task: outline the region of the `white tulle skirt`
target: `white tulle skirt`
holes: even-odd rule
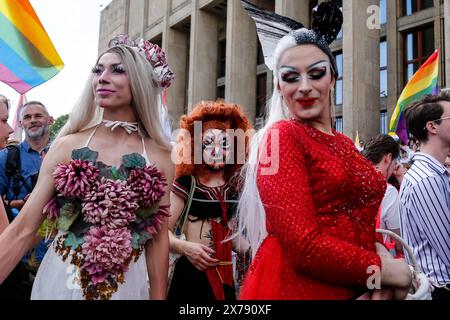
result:
[[[64,262],[61,256],[56,253],[53,246],[56,242],[53,242],[46,254],[39,268],[32,290],[31,300],[84,300],[83,294],[77,279],[79,279],[78,270],[75,266],[70,263],[70,257]],[[125,282],[119,285],[117,292],[113,294],[111,300],[149,300],[149,293],[147,271],[145,255],[145,250],[139,258],[137,262],[131,261],[129,266],[129,270],[125,273]]]

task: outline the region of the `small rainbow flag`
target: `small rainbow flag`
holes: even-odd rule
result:
[[[63,68],[64,64],[53,45],[49,37],[28,0],[0,0],[0,81],[4,82],[22,94],[52,78]]]
[[[436,50],[419,69],[408,82],[399,98],[390,122],[390,135],[397,135],[406,145],[409,140],[404,111],[410,104],[428,94],[437,94],[439,91],[438,85],[439,61],[439,50]]]

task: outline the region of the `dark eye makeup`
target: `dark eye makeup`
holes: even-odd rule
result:
[[[324,77],[327,73],[327,68],[326,66],[322,66],[320,67],[316,67],[308,71],[307,74],[308,79],[313,80],[319,80]],[[288,83],[292,83],[296,82],[300,80],[301,76],[297,71],[289,70],[285,71],[282,71],[280,77],[282,81]]]

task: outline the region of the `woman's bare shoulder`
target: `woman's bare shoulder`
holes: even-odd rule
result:
[[[69,160],[74,149],[78,149],[84,147],[89,136],[92,131],[91,129],[88,130],[72,134],[62,137],[58,138],[52,143],[49,151],[48,156],[54,157],[58,159],[58,161],[65,162]]]
[[[175,169],[171,159],[171,151],[164,148],[157,144],[154,140],[150,139],[146,139],[146,147],[150,160],[154,161],[157,167],[161,170],[165,172],[171,172]]]

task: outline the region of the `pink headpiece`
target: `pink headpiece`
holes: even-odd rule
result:
[[[153,68],[153,80],[156,85],[163,88],[168,88],[171,84],[171,82],[175,77],[174,73],[171,70],[166,60],[166,57],[164,52],[159,46],[141,38],[136,40],[137,41],[130,40],[128,35],[124,34],[119,34],[109,42],[109,48],[121,45],[125,45],[132,48],[138,52],[143,56],[149,61]]]

